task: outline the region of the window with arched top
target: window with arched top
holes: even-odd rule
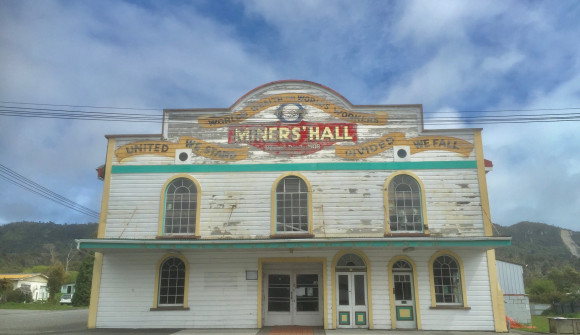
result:
[[[308,185],[303,179],[295,175],[291,175],[281,179],[276,186],[275,193],[275,233],[309,233],[309,210],[310,194]]]
[[[180,177],[171,181],[167,186],[165,191],[164,212],[164,234],[176,234],[195,235],[198,216],[198,192],[198,188],[192,179]]]
[[[404,260],[397,260],[393,265],[392,270],[395,271],[412,271],[412,267],[410,263]]]
[[[186,265],[184,261],[177,257],[169,257],[163,261],[159,269],[158,298],[158,306],[162,307],[165,306],[184,306],[185,297],[186,273]]]
[[[359,272],[363,272],[367,270],[366,262],[359,256],[355,254],[350,253],[344,255],[337,261],[336,266],[336,271],[338,272],[343,271],[347,271],[351,272],[355,271]]]
[[[389,182],[386,195],[387,199],[389,227],[391,232],[405,232],[420,233],[424,231],[423,205],[422,202],[422,191],[419,182],[413,177],[407,174],[400,174],[393,177]]]
[[[458,261],[453,257],[449,255],[442,255],[434,259],[432,266],[433,268],[433,280],[435,299],[436,303],[451,304],[463,304],[463,298],[461,275],[461,270]]]

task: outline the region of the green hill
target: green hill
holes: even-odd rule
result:
[[[74,239],[96,237],[97,223],[81,224],[57,224],[50,222],[45,223],[39,222],[17,222],[0,226],[0,273],[21,273],[24,269],[39,265],[51,265],[53,260],[59,260],[65,265],[69,259],[69,270],[77,270],[83,258],[75,246]]]
[[[500,248],[496,250],[497,259],[524,265],[524,278],[527,282],[533,278],[543,277],[554,267],[561,268],[566,265],[570,265],[578,271],[580,271],[580,257],[575,256],[570,250],[574,245],[567,247],[562,237],[563,234],[568,234],[576,245],[580,245],[580,232],[572,232],[553,226],[542,223],[530,222],[522,222],[506,227],[494,225],[496,236],[512,236],[512,246],[505,248]]]
[[[50,222],[18,222],[0,226],[0,273],[22,272],[24,269],[39,265],[51,265],[54,258],[66,265],[67,255],[70,260],[69,265],[69,270],[77,270],[83,257],[76,249],[75,239],[96,237],[97,223],[83,224],[57,224]],[[574,256],[563,240],[561,228],[542,223],[530,222],[521,222],[507,227],[494,225],[496,236],[512,236],[512,246],[496,249],[497,259],[524,265],[524,277],[527,281],[532,278],[542,277],[555,267],[570,265],[580,272],[580,257]],[[574,232],[564,231],[576,245],[580,245],[580,232]]]

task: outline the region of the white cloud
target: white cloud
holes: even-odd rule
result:
[[[506,11],[506,6],[504,2],[486,2],[482,1],[474,2],[469,2],[458,0],[436,1],[424,1],[417,0],[408,2],[401,19],[395,26],[395,30],[399,39],[404,40],[407,42],[411,41],[419,45],[424,44],[429,46],[443,42],[462,40],[468,39],[468,27],[478,23],[481,20],[488,20],[501,13]]]
[[[469,75],[474,66],[475,61],[472,55],[464,51],[452,48],[440,50],[427,62],[410,73],[399,75],[399,80],[396,85],[392,86],[387,96],[384,100],[384,103],[394,104],[403,103],[415,103],[419,102],[430,106],[439,104],[448,99],[452,95],[458,95],[465,89],[471,87],[473,78]]]
[[[471,128],[468,124],[463,121],[462,116],[458,111],[453,108],[447,106],[439,109],[433,113],[423,113],[424,125],[424,129],[448,129],[467,128]]]
[[[273,80],[292,79],[312,80],[331,87],[356,104],[422,104],[427,118],[473,115],[460,112],[466,110],[529,109],[580,106],[580,54],[574,41],[580,32],[576,18],[577,6],[573,0],[547,4],[541,2],[389,1],[280,1],[262,0],[226,2],[223,6],[239,10],[226,18],[213,2],[175,3],[146,3],[121,1],[78,2],[72,1],[0,1],[0,100],[61,104],[149,108],[228,107],[250,89]],[[508,225],[528,218],[574,228],[570,223],[578,214],[577,195],[579,169],[577,122],[519,125],[482,125],[486,157],[495,163],[494,171],[488,176],[493,221]],[[94,168],[104,162],[106,146],[105,133],[160,133],[160,124],[75,121],[0,117],[0,148],[4,164],[30,178],[98,211],[102,184],[96,179]],[[0,186],[0,211],[4,220],[30,219],[81,222],[88,219],[5,183]],[[162,113],[138,110],[130,113]],[[468,122],[454,127],[473,127]],[[439,124],[427,128],[443,128]]]
[[[524,59],[524,55],[516,50],[512,50],[505,53],[501,54],[497,56],[491,56],[483,60],[481,66],[482,70],[486,72],[492,72],[502,74],[510,70]]]
[[[121,2],[112,2],[94,9],[91,3],[70,3],[53,1],[33,2],[22,1],[5,5],[1,19],[0,40],[5,47],[0,53],[0,100],[61,104],[159,108],[192,107],[226,107],[249,89],[275,78],[275,72],[266,64],[252,56],[231,34],[231,30],[198,14],[190,8],[172,8],[162,13],[149,11],[137,6]],[[87,207],[99,210],[102,184],[96,178],[95,168],[104,162],[106,146],[105,134],[120,133],[161,133],[161,124],[75,121],[2,117],[1,121],[0,146],[5,164],[12,169],[68,198],[77,200]],[[89,218],[78,215],[68,215],[67,209],[12,185],[0,189],[0,196],[5,199],[0,206],[0,212],[13,212],[12,216],[4,215],[6,220],[13,220],[57,217],[84,220]],[[160,111],[129,111],[162,115]],[[107,112],[124,112],[117,110],[100,110]],[[62,108],[44,106],[40,108]]]
[[[494,171],[488,175],[488,185],[493,218],[503,225],[515,223],[522,220],[539,221],[575,229],[580,212],[580,158],[577,154],[580,150],[580,135],[577,122],[540,123],[496,125],[487,127],[484,133],[484,145],[487,158],[494,160]],[[526,107],[528,109],[574,107],[580,106],[580,73],[572,79],[563,83],[551,91],[535,97]],[[574,109],[563,111],[528,111],[539,116],[556,113],[573,113]]]

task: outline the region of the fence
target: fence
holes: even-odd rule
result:
[[[580,312],[580,301],[571,301],[573,302],[557,303],[553,303],[552,306],[556,314],[569,314],[576,313]]]

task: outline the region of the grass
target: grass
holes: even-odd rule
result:
[[[85,307],[74,307],[70,305],[60,305],[59,303],[53,304],[48,303],[44,302],[24,303],[19,303],[8,302],[4,303],[0,303],[0,309],[9,309],[32,310],[70,310],[82,308],[87,308]]]
[[[546,316],[532,316],[532,326],[537,327],[534,329],[520,328],[516,328],[519,330],[536,333],[549,333],[549,327],[548,320]]]
[[[537,327],[534,329],[518,328],[518,330],[535,333],[549,333],[549,329],[548,318],[551,317],[557,317],[555,316],[532,316],[532,326],[533,326]],[[575,313],[577,314],[567,314],[562,317],[573,318],[580,318],[580,313]]]

